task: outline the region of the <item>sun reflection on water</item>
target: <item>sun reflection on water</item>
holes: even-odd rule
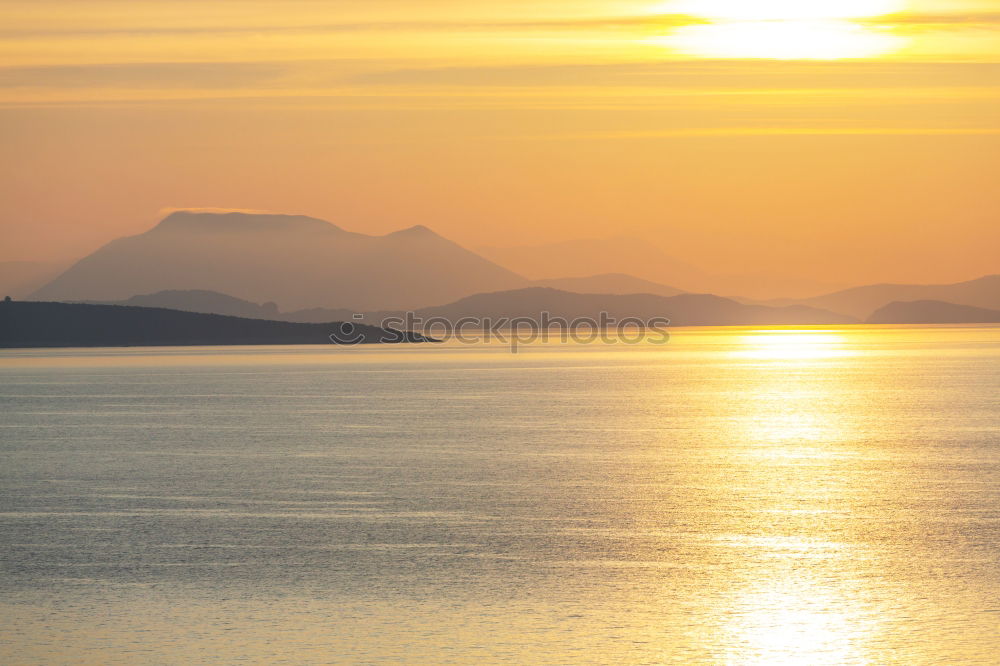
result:
[[[835,445],[849,439],[854,433],[844,417],[844,404],[851,396],[850,386],[838,378],[834,365],[860,353],[849,344],[844,334],[823,330],[764,329],[752,331],[737,338],[731,355],[734,359],[751,362],[747,367],[741,408],[732,415],[732,435],[751,446],[746,451],[746,455],[787,458],[825,458],[845,453]]]
[[[868,620],[859,623],[860,615],[846,603],[843,596],[832,594],[827,587],[794,579],[781,581],[769,580],[738,595],[734,601],[730,620],[723,629],[735,654],[730,655],[742,664],[829,664],[866,663],[865,636],[872,633]]]
[[[735,356],[743,358],[766,360],[814,360],[848,356],[854,354],[846,347],[846,340],[843,335],[822,331],[791,331],[778,329],[755,331],[739,338],[740,348],[735,351]]]
[[[734,550],[724,577],[728,582],[707,613],[719,617],[716,643],[727,647],[715,656],[723,663],[760,664],[824,664],[867,663],[878,653],[877,642],[884,629],[864,599],[866,588],[858,583],[859,568],[868,556],[864,548],[848,539],[837,527],[868,496],[856,473],[862,438],[859,431],[859,392],[850,370],[861,354],[859,344],[843,331],[777,328],[748,331],[737,336],[728,354],[735,364],[739,386],[734,404],[728,411],[727,434],[732,446],[725,453],[729,477],[716,480],[728,536],[717,547]]]

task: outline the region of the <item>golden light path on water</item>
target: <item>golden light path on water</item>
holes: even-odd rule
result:
[[[883,28],[855,21],[890,14],[902,10],[905,3],[895,0],[857,0],[808,2],[791,0],[773,0],[758,2],[741,2],[737,0],[680,0],[663,6],[663,11],[705,19],[705,23],[678,27],[668,35],[655,39],[656,43],[690,56],[710,58],[809,59],[829,60],[878,57],[902,48],[907,40]]]
[[[831,664],[864,663],[873,657],[871,644],[879,637],[877,617],[864,611],[860,586],[852,584],[851,565],[857,554],[847,543],[832,539],[825,526],[824,507],[835,507],[857,492],[842,475],[830,474],[841,458],[849,460],[861,453],[853,448],[858,436],[841,409],[849,397],[850,387],[836,378],[835,365],[860,354],[843,333],[820,330],[755,330],[739,337],[732,357],[752,363],[744,390],[749,404],[731,427],[733,441],[742,442],[745,476],[741,481],[751,499],[739,508],[745,514],[740,523],[745,533],[732,535],[732,546],[746,552],[745,570],[734,572],[734,589],[716,611],[725,620],[719,630],[722,645],[729,646],[728,662],[748,664]]]

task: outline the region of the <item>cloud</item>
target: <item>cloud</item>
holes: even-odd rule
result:
[[[1000,12],[956,13],[936,13],[903,12],[893,14],[856,20],[856,22],[862,22],[881,25],[920,26],[952,26],[957,25],[977,27],[995,27],[1000,26]]]
[[[381,32],[453,32],[563,30],[654,28],[667,28],[706,23],[707,19],[681,14],[618,16],[521,21],[379,21],[289,25],[256,25],[230,26],[214,25],[183,27],[136,26],[111,28],[55,29],[41,29],[33,28],[0,30],[0,39],[28,39],[40,37],[75,37],[129,35],[271,34]]]
[[[153,62],[142,63],[16,67],[0,68],[0,88],[34,87],[41,88],[182,88],[227,89],[261,85],[278,80],[290,73],[289,64],[273,62],[215,62],[187,63]]]
[[[545,141],[553,141],[653,139],[662,138],[750,136],[913,136],[959,136],[1000,135],[1000,128],[988,127],[957,128],[937,127],[796,127],[718,127],[714,128],[681,128],[661,130],[596,132],[569,134],[552,134],[521,138]]]
[[[555,65],[490,66],[400,69],[361,74],[351,79],[354,84],[377,86],[564,87],[606,87],[610,86],[667,89],[779,89],[958,87],[996,87],[1000,77],[1000,63],[944,62],[842,62],[731,60],[685,60],[654,63]]]
[[[878,91],[964,90],[993,97],[1000,93],[1000,63],[952,62],[683,60],[608,64],[485,66],[406,68],[405,61],[335,59],[269,62],[144,63],[0,68],[0,105],[122,103],[131,101],[236,99],[277,100],[302,105],[311,99],[353,108],[439,108],[442,104],[455,108],[491,106],[546,107],[636,107],[683,96],[751,93],[762,95],[801,91],[818,94],[828,91]]]
[[[431,32],[483,32],[555,31],[665,29],[699,24],[712,23],[711,19],[687,14],[665,13],[578,18],[496,21],[443,21],[439,20],[383,21],[367,21],[328,23],[308,23],[288,25],[209,25],[164,27],[152,25],[50,29],[26,28],[0,29],[0,39],[22,40],[43,37],[62,37],[71,38],[128,35],[145,35],[282,34]],[[948,13],[901,12],[881,16],[853,19],[853,22],[887,26],[948,26],[993,27],[1000,26],[1000,12],[956,12]]]

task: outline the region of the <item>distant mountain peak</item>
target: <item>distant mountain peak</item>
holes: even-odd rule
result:
[[[152,231],[160,232],[169,231],[256,232],[296,230],[344,231],[328,221],[302,215],[228,211],[179,210],[171,213],[162,219]]]
[[[390,233],[388,236],[395,237],[415,237],[438,238],[443,238],[427,226],[420,224],[419,224]]]
[[[287,309],[344,308],[356,311],[387,309],[410,309],[432,303],[448,302],[473,293],[523,286],[526,280],[420,225],[381,237],[347,231],[322,220],[306,216],[248,212],[194,210],[173,212],[150,231],[114,240],[83,259],[34,293],[42,300],[122,301],[138,294],[148,295],[166,291],[201,292],[163,295],[194,303],[207,291],[230,295],[250,303],[275,302]]]

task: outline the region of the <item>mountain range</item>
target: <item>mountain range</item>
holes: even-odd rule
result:
[[[542,310],[572,318],[604,311],[620,316],[668,316],[676,324],[837,324],[867,320],[890,303],[932,300],[977,308],[1000,309],[1000,274],[949,285],[867,285],[804,299],[753,300],[686,293],[684,283],[660,282],[624,272],[596,272],[622,266],[690,278],[698,270],[626,238],[609,244],[598,241],[576,241],[549,246],[552,274],[582,263],[596,274],[577,273],[581,277],[537,277],[537,262],[528,279],[509,269],[542,259],[535,249],[526,248],[505,267],[468,250],[420,225],[382,236],[359,235],[317,218],[290,215],[177,211],[145,233],[115,240],[70,267],[31,295],[34,299],[146,306],[260,319],[305,322],[350,321],[356,313],[364,313],[364,322],[409,309],[427,316],[535,316]],[[7,274],[43,276],[42,267],[14,266]],[[935,308],[911,309],[909,318],[923,311],[928,324],[944,311]]]
[[[533,280],[532,286],[545,287],[578,293],[603,294],[653,294],[661,296],[674,296],[685,292],[680,289],[635,277],[624,273],[611,273],[583,277],[561,278]]]
[[[146,233],[114,240],[80,261],[32,295],[33,299],[65,301],[122,300],[134,295],[169,290],[210,290],[253,301],[273,301],[292,309],[332,306],[361,310],[418,307],[455,300],[473,293],[524,287],[528,281],[419,225],[380,237],[346,231],[326,221],[303,216],[180,211],[171,214]]]
[[[139,294],[124,300],[107,302],[93,301],[90,304],[161,308],[200,313],[205,313],[255,319],[289,320],[278,311],[278,306],[272,302],[260,304],[209,290],[166,290],[150,294]],[[349,319],[353,313],[347,313],[345,318],[343,315],[317,321],[331,321]]]
[[[705,294],[680,294],[669,296],[650,294],[584,294],[544,287],[476,294],[445,305],[416,309],[413,314],[421,319],[442,318],[453,322],[470,317],[486,320],[529,318],[537,321],[543,312],[571,321],[582,317],[597,321],[603,312],[619,321],[628,318],[668,318],[674,326],[691,325],[831,325],[857,323],[857,319],[806,306],[773,307],[743,304],[733,300]],[[258,305],[222,294],[202,291],[168,291],[130,298],[115,305],[160,307],[298,322],[358,321],[376,326],[388,318],[404,318],[406,313],[397,309],[357,313],[350,310],[320,308],[278,313],[273,304]]]
[[[416,315],[425,319],[440,317],[454,322],[463,317],[496,320],[502,318],[529,318],[537,321],[543,312],[568,320],[587,318],[598,321],[602,312],[619,321],[629,318],[648,320],[655,318],[668,318],[672,326],[747,325],[801,325],[858,323],[854,318],[804,306],[772,307],[742,304],[734,300],[706,294],[683,294],[667,297],[650,294],[583,294],[541,287],[481,294],[465,298],[448,305],[416,310]]]
[[[557,284],[545,285],[546,281],[557,280],[568,275],[588,275],[595,272],[623,274],[638,280],[676,287],[685,292],[704,293],[719,293],[741,298],[764,299],[778,296],[809,297],[831,291],[838,286],[795,277],[756,274],[748,275],[710,272],[670,255],[648,240],[626,236],[614,236],[608,238],[576,239],[547,244],[506,247],[481,247],[477,250],[484,256],[545,286],[564,287]],[[650,291],[644,288],[637,293]]]
[[[507,247],[481,247],[476,250],[487,258],[533,280],[544,281],[563,278],[568,275],[587,275],[597,268],[603,272],[638,277],[642,280],[679,286],[684,291],[696,290],[696,285],[707,276],[701,269],[667,254],[651,244],[640,239],[623,236],[609,238],[577,239],[548,244]]]
[[[976,323],[1000,323],[1000,310],[983,308],[938,301],[923,300],[908,302],[893,302],[878,309],[868,318],[866,323],[875,324],[895,324],[899,325],[932,323],[945,324]]]
[[[797,304],[825,309],[855,317],[864,320],[871,316],[876,310],[893,302],[939,301],[987,309],[1000,309],[1000,274],[952,284],[922,285],[884,284],[861,286],[807,299],[781,299],[760,302],[766,305],[784,305]]]

